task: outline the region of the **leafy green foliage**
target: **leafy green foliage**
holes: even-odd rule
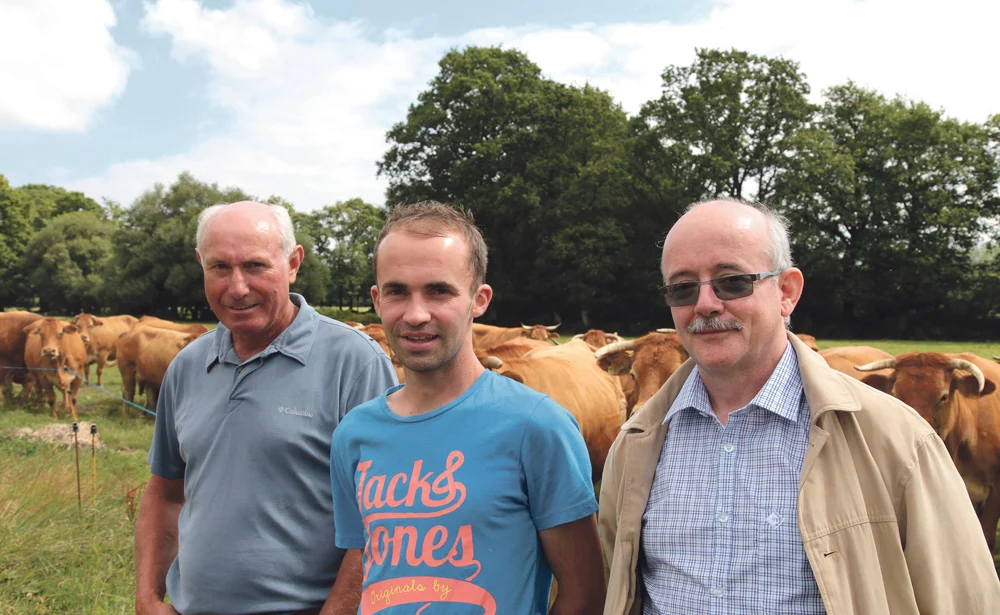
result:
[[[104,273],[112,252],[113,225],[88,211],[78,211],[58,216],[45,225],[33,238],[26,251],[25,269],[43,312],[56,308],[74,313],[99,311],[102,306],[101,299],[104,287]]]
[[[319,259],[324,263],[329,273],[331,285],[328,301],[336,304],[356,306],[370,302],[370,288],[375,282],[373,263],[374,246],[379,232],[385,221],[385,211],[358,199],[353,199],[325,206],[308,217],[316,239],[315,250]]]
[[[26,279],[23,270],[23,257],[31,237],[30,214],[29,206],[23,195],[16,190],[11,188],[6,178],[0,174],[0,280],[4,280],[0,287],[0,310],[6,304],[23,302],[28,295]]]

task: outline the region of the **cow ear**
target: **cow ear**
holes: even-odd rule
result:
[[[618,351],[602,356],[598,361],[598,366],[613,376],[618,376],[628,374],[632,368],[633,362],[633,356],[626,351]]]
[[[861,381],[874,388],[891,395],[893,384],[893,380],[890,378],[881,374],[869,373],[861,378]]]
[[[75,333],[79,330],[75,324],[68,324],[63,327],[63,328],[62,332],[69,333]]]
[[[98,327],[103,325],[105,321],[97,319],[96,317],[92,317],[92,322],[91,326],[94,327]]]
[[[992,393],[996,388],[994,383],[989,379],[985,379],[983,390],[979,392],[979,384],[975,377],[970,375],[959,378],[952,379],[952,389],[958,389],[965,397],[978,397]]]
[[[511,379],[524,385],[524,378],[519,373],[515,371],[510,370],[502,373],[501,375]]]
[[[25,327],[24,330],[27,335],[40,335],[40,325],[36,325],[32,324]]]

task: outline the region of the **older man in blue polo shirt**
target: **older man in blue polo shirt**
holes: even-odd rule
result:
[[[144,494],[136,528],[137,614],[314,614],[352,614],[357,612],[361,577],[361,551],[336,549],[328,459],[332,432],[349,409],[379,395],[397,382],[390,360],[365,334],[316,313],[300,295],[289,292],[303,258],[303,248],[296,244],[289,215],[283,207],[243,202],[210,207],[199,217],[196,254],[203,268],[207,301],[221,322],[217,329],[193,342],[176,357],[165,375],[149,459],[152,474]]]

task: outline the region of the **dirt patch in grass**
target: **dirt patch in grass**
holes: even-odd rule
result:
[[[10,436],[15,437],[27,438],[70,448],[74,445],[74,436],[71,424],[56,423],[44,426],[36,430],[26,427],[14,429]],[[91,447],[92,436],[90,432],[91,423],[85,422],[79,422],[78,445],[87,448]],[[104,445],[99,433],[94,436],[94,448],[103,449]]]

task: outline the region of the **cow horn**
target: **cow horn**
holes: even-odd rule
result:
[[[599,359],[611,353],[630,350],[634,350],[634,341],[630,340],[621,341],[609,344],[599,349],[595,352],[595,358]]]
[[[545,326],[546,330],[550,331],[554,331],[558,329],[561,324],[562,323],[557,323],[556,325],[550,326]]]
[[[526,325],[523,323],[521,323],[522,328],[526,330],[530,330],[533,328],[530,326]]]
[[[580,340],[582,340],[584,336],[584,334],[577,334],[572,337],[571,341]]]
[[[503,362],[500,358],[491,355],[487,357],[487,367],[490,369],[498,369],[503,366]]]
[[[606,335],[608,336],[606,337],[612,338],[618,342],[624,341],[624,338],[619,335],[616,333],[610,333]]]
[[[992,358],[995,362],[996,361],[1000,362],[1000,356],[996,355],[993,355]]]
[[[896,365],[896,358],[891,358],[880,360],[859,366],[855,366],[855,369],[859,371],[866,372],[874,371],[884,369],[893,369]]]
[[[662,333],[676,333],[676,329],[670,328],[659,328],[655,330],[657,331],[655,332]]]
[[[966,371],[972,374],[977,380],[979,387],[979,392],[982,392],[985,386],[985,378],[980,368],[971,362],[966,360],[954,358],[950,360],[950,366],[954,369]]]

